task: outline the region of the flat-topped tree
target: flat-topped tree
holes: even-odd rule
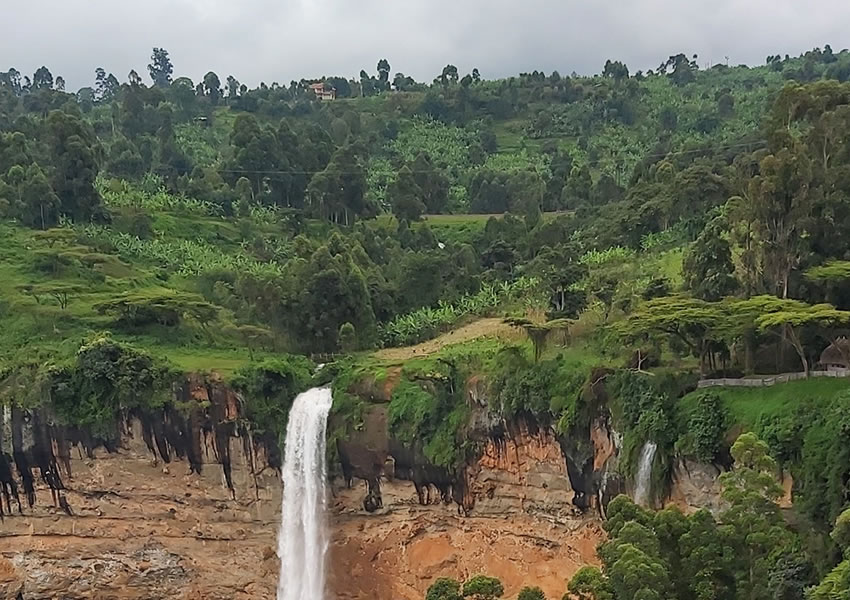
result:
[[[570,319],[557,319],[543,323],[536,323],[524,318],[506,318],[503,322],[514,327],[520,328],[524,330],[533,344],[534,352],[534,361],[538,362],[546,348],[550,334],[555,331],[568,331],[570,326],[575,322]]]
[[[846,361],[849,357],[843,344],[837,343],[837,330],[850,324],[850,311],[840,311],[830,304],[807,305],[794,302],[780,310],[763,315],[755,321],[761,331],[772,331],[779,335],[785,335],[799,356],[804,372],[808,378],[810,368],[801,339],[801,331],[808,327],[816,328],[820,334],[828,339],[842,354]]]
[[[252,325],[228,325],[223,328],[224,333],[237,337],[248,348],[250,361],[254,361],[254,349],[255,345],[259,345],[265,348],[274,344],[274,336],[270,329]]]
[[[843,344],[835,343],[850,323],[850,311],[837,310],[832,304],[821,304],[811,305],[798,300],[782,299],[767,295],[763,295],[744,300],[734,300],[726,303],[729,316],[724,329],[724,334],[730,341],[751,331],[771,333],[791,343],[798,355],[804,371],[808,377],[809,366],[802,340],[803,332],[807,329],[833,344],[843,355],[848,353]],[[850,362],[850,355],[843,357]]]
[[[198,295],[170,290],[145,290],[136,292],[123,294],[112,299],[95,305],[93,309],[102,314],[114,314],[120,323],[130,326],[142,326],[152,324],[174,326],[179,325],[185,315],[193,317],[204,327],[217,317],[218,309]]]
[[[850,261],[834,260],[818,266],[812,267],[804,272],[804,277],[811,281],[821,283],[829,283],[842,282],[850,279]]]
[[[679,341],[687,347],[693,355],[699,357],[701,374],[705,369],[706,358],[715,343],[723,339],[721,333],[727,324],[727,311],[723,305],[684,296],[670,296],[649,301],[642,305],[624,320],[614,325],[614,330],[625,342],[632,342],[645,337],[664,336]]]
[[[34,298],[37,304],[41,304],[41,296],[47,296],[53,297],[57,302],[63,311],[67,308],[71,296],[85,289],[82,285],[66,282],[52,282],[54,283],[34,284],[29,284],[18,286],[18,290]]]
[[[828,301],[841,305],[839,289],[850,281],[850,261],[838,260],[834,260],[808,269],[803,273],[805,279],[821,287],[824,293],[824,298]]]

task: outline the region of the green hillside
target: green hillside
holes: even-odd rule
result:
[[[174,399],[175,384],[191,372],[224,377],[243,397],[242,428],[273,443],[282,439],[293,396],[313,384],[333,384],[333,440],[360,432],[369,403],[387,403],[389,434],[444,480],[464,470],[482,446],[469,437],[473,412],[466,386],[483,380],[495,438],[519,423],[549,430],[587,464],[591,424],[601,417],[620,443],[618,477],[631,485],[640,475],[641,456],[650,457],[644,476],[659,499],[669,487],[678,461],[720,464],[727,508],[718,515],[647,511],[620,497],[608,503],[605,526],[611,539],[598,549],[602,569],[583,568],[568,585],[573,598],[588,599],[798,599],[839,561],[836,547],[846,547],[850,485],[848,380],[821,378],[757,389],[696,390],[697,380],[850,366],[850,350],[843,339],[850,327],[850,53],[825,46],[796,57],[769,56],[764,65],[699,67],[697,57],[672,55],[651,71],[635,73],[612,59],[594,76],[529,73],[492,81],[448,65],[429,83],[416,82],[380,60],[377,73],[248,87],[210,71],[199,83],[177,76],[166,50],[154,49],[149,87],[134,70],[125,82],[98,68],[94,85],[70,94],[45,66],[32,75],[0,71],[0,404],[45,410],[50,419],[107,439],[128,410],[150,415],[190,410]],[[847,560],[806,597],[811,600],[847,598]],[[782,514],[776,475],[780,466],[793,475],[794,509]],[[482,336],[452,344],[450,336],[464,326],[482,326]],[[309,85],[320,82],[334,89],[335,100],[320,100]],[[833,539],[824,534],[838,518]]]

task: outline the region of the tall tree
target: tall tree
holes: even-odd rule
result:
[[[448,180],[441,172],[437,170],[429,157],[424,153],[420,153],[413,162],[409,165],[415,181],[421,192],[420,198],[425,207],[425,211],[431,214],[442,213],[447,205],[450,185]]]
[[[603,77],[608,77],[613,79],[616,81],[620,81],[629,77],[629,69],[625,64],[619,61],[615,61],[607,60],[602,73]]]
[[[163,48],[158,48],[154,47],[152,53],[151,58],[151,62],[148,66],[149,73],[155,87],[163,88],[167,87],[172,83],[173,66],[167,50]]]
[[[100,196],[95,186],[95,181],[99,171],[98,157],[101,151],[93,131],[88,125],[75,116],[59,111],[52,111],[47,118],[46,123],[50,144],[50,151],[53,167],[51,182],[53,189],[60,200],[62,213],[84,222],[102,216],[103,209]]]
[[[788,298],[790,274],[799,264],[805,243],[804,228],[812,209],[812,200],[809,193],[812,174],[810,161],[800,145],[795,144],[793,148],[783,148],[774,154],[767,155],[760,163],[760,174],[751,179],[749,193],[757,227],[764,245],[765,264],[777,295],[783,298]]]
[[[37,164],[31,164],[25,171],[20,165],[11,168],[5,179],[16,188],[17,202],[14,212],[22,223],[30,227],[45,229],[57,225],[60,209],[60,200],[54,192],[45,174]]]
[[[721,219],[714,219],[707,225],[694,243],[688,250],[683,261],[683,271],[686,285],[695,296],[704,300],[715,301],[734,292],[736,285],[731,249],[729,244],[724,235],[725,221]]]
[[[209,72],[204,76],[202,85],[203,85],[204,94],[210,101],[212,105],[217,105],[222,96],[221,84],[217,75],[213,72]]]
[[[240,83],[233,75],[229,75],[226,80],[228,98],[232,100],[236,99],[239,95]]]
[[[722,529],[733,550],[739,558],[734,565],[738,597],[750,600],[769,599],[766,583],[770,572],[782,555],[794,546],[793,536],[787,528],[780,512],[777,502],[783,491],[776,479],[777,464],[768,453],[768,446],[753,433],[743,433],[730,449],[735,465],[733,470],[720,476],[724,498],[731,506],[721,514]]]
[[[138,87],[142,85],[142,79],[139,75],[135,70],[131,70],[128,74],[128,83],[132,86]]]
[[[378,79],[380,83],[382,91],[389,89],[389,76],[391,67],[387,59],[381,59],[377,64]]]
[[[337,150],[324,170],[314,175],[308,187],[307,194],[314,214],[338,224],[351,225],[367,208],[364,198],[366,187],[366,173],[361,158],[361,149],[352,143]]]
[[[398,91],[406,91],[410,89],[415,83],[412,77],[407,76],[403,73],[399,72],[400,73],[396,73],[393,79],[393,88]]]
[[[53,89],[54,85],[54,78],[50,71],[44,65],[35,71],[32,81],[32,86],[33,90],[49,89]]]
[[[571,318],[577,316],[586,304],[586,294],[580,290],[575,285],[586,275],[587,269],[580,263],[575,248],[568,244],[560,244],[554,248],[545,248],[528,264],[527,269],[529,273],[539,278],[541,282],[545,286],[549,296],[549,308],[547,315],[550,319]]]
[[[120,86],[118,79],[111,73],[107,74],[105,70],[100,67],[96,69],[96,78],[94,92],[96,102],[110,102],[116,97]]]
[[[423,192],[417,183],[414,175],[409,167],[405,166],[398,171],[395,179],[387,191],[387,198],[391,205],[393,214],[400,220],[414,221],[418,220],[424,212],[426,207],[422,200]]]
[[[453,65],[449,64],[444,67],[439,78],[440,83],[445,87],[450,84],[454,84],[458,82],[459,76],[457,67]]]

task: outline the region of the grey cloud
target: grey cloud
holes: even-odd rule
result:
[[[819,2],[816,9],[798,0],[617,0],[605,2],[586,0],[221,0],[6,0],[4,8],[4,34],[0,39],[0,68],[15,67],[28,74],[44,63],[73,88],[91,84],[95,67],[102,66],[123,80],[132,68],[145,76],[151,46],[168,48],[178,74],[199,80],[207,70],[215,70],[222,79],[231,74],[250,85],[330,74],[354,76],[363,68],[373,72],[378,58],[389,58],[394,71],[402,71],[428,82],[448,63],[457,65],[462,74],[477,66],[486,77],[500,77],[537,69],[584,73],[598,72],[607,57],[626,61],[632,70],[652,68],[673,53],[699,54],[701,62],[761,63],[769,53],[795,54],[830,42],[837,51],[846,38],[845,25],[850,19],[850,4],[833,0]]]

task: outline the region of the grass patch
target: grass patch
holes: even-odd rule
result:
[[[839,394],[850,389],[850,380],[837,378],[813,378],[806,380],[802,380],[779,384],[769,387],[747,388],[710,388],[695,391],[682,398],[679,405],[685,419],[695,410],[698,397],[705,391],[714,392],[720,397],[729,412],[732,422],[748,429],[754,429],[762,417],[773,416],[790,413],[805,403],[822,403],[826,405]]]

